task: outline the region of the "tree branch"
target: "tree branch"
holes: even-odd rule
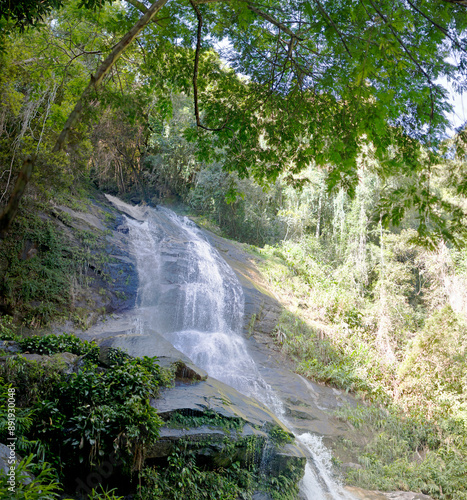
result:
[[[137,0],[126,0],[127,2],[128,3],[132,5],[141,12],[144,13],[146,13],[148,9],[141,1]]]
[[[292,30],[276,19],[270,15],[262,11],[250,2],[246,2],[249,10],[255,13],[264,19],[277,27],[282,31],[292,37],[300,41],[304,39],[295,34]]]
[[[407,1],[411,7],[429,22],[441,32],[454,43],[454,45],[458,47],[461,51],[466,52],[467,52],[465,48],[461,46],[459,42],[450,36],[447,30],[438,24],[432,19],[414,5],[411,1],[412,0],[407,0]],[[466,3],[460,5],[466,5],[467,7],[467,0],[466,1]]]
[[[263,11],[251,2],[247,0],[240,0],[247,4],[247,8],[270,23],[274,25],[279,28],[290,36],[300,41],[304,40],[296,34],[289,28],[278,20],[269,14]],[[228,2],[231,0],[196,0],[195,5],[205,4],[223,2]],[[131,2],[139,0],[129,0],[131,4]],[[194,4],[190,0],[190,3]]]
[[[444,1],[448,3],[449,3],[460,6],[465,7],[467,7],[467,0],[442,0]]]
[[[412,53],[405,44],[402,40],[397,34],[391,23],[387,18],[375,5],[372,0],[369,0],[369,2],[377,13],[388,27],[398,42],[402,47],[412,61],[417,67],[421,73],[425,76],[430,85],[434,85],[430,77],[415,58]]]
[[[427,80],[429,84],[430,92],[431,107],[430,118],[430,130],[434,114],[434,103],[433,90],[434,84],[429,76],[412,54],[411,52],[398,35],[392,25],[386,17],[375,5],[372,0],[369,0],[369,2],[373,7],[378,14],[391,31],[393,35],[402,47],[409,57],[418,68],[420,72],[424,75]]]
[[[202,16],[197,4],[195,4],[193,0],[189,0],[192,6],[195,11],[198,21],[197,32],[197,43],[196,47],[194,64],[193,77],[192,82],[193,80],[194,107],[197,126],[205,130],[210,131],[222,131],[226,126],[227,120],[222,127],[214,129],[205,126],[201,124],[199,112],[198,93],[197,81],[199,64],[199,56],[201,48],[201,43],[202,27],[203,21]]]
[[[8,204],[0,215],[0,239],[3,239],[11,224],[18,210],[19,204],[28,183],[31,177],[35,160],[35,157],[27,157],[23,164],[22,170],[20,172]]]
[[[325,10],[320,1],[318,0],[314,0],[319,9],[321,13],[330,23],[337,33],[343,44],[346,50],[346,51],[351,58],[353,57],[344,39],[343,35],[333,20]]]
[[[114,64],[120,57],[127,47],[154,18],[155,16],[168,0],[156,0],[146,12],[138,21],[129,32],[127,32],[121,40],[116,44],[111,52],[100,66],[95,74],[91,76],[90,82],[82,94],[68,118],[55,144],[53,151],[56,152],[62,149],[64,145],[70,130],[77,122],[81,115],[85,101],[91,92],[99,86],[110,71]]]

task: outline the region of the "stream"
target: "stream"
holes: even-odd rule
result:
[[[177,348],[211,376],[229,385],[245,395],[257,399],[266,406],[292,431],[308,457],[305,473],[300,486],[301,498],[308,500],[350,500],[354,498],[333,478],[331,456],[319,437],[310,433],[297,434],[286,418],[283,404],[269,384],[264,380],[248,350],[242,334],[244,307],[243,290],[234,272],[207,240],[200,229],[186,217],[180,217],[167,208],[133,207],[111,196],[106,196],[118,209],[127,214],[126,220],[129,230],[129,235],[136,257],[139,282],[136,314],[141,333],[147,325],[156,330]],[[175,257],[163,258],[165,250],[171,246],[184,249]]]

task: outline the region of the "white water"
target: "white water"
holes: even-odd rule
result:
[[[257,399],[270,408],[287,427],[291,428],[284,416],[285,411],[282,403],[272,389],[261,376],[253,359],[249,354],[241,333],[243,324],[243,290],[233,271],[208,242],[194,224],[186,218],[180,218],[170,210],[163,208],[154,209],[130,206],[109,195],[109,200],[133,218],[127,220],[136,257],[139,278],[138,303],[142,326],[147,325],[159,331],[176,347],[211,376],[233,387],[244,394]],[[301,485],[301,495],[308,500],[350,500],[354,497],[345,491],[332,476],[331,455],[321,442],[321,438],[306,433],[295,437],[308,452],[309,458]],[[180,244],[187,249],[180,255],[171,254],[170,248],[180,248]],[[169,296],[171,307],[160,299],[165,294]]]

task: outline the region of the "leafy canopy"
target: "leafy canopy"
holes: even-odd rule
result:
[[[350,2],[323,0],[266,0],[260,4],[247,0],[159,0],[150,6],[146,1],[130,0],[103,6],[95,22],[105,19],[104,38],[125,34],[149,10],[157,4],[157,13],[147,24],[130,50],[132,56],[119,59],[119,68],[134,77],[134,89],[146,88],[146,94],[155,98],[162,119],[171,112],[170,98],[174,93],[194,91],[196,126],[186,129],[185,138],[197,141],[200,159],[209,161],[222,160],[225,169],[238,172],[241,177],[252,176],[262,185],[267,185],[283,174],[292,182],[312,162],[326,168],[328,188],[344,188],[352,194],[359,181],[358,164],[363,145],[370,144],[374,171],[384,180],[405,179],[401,186],[393,182],[383,197],[383,222],[397,222],[407,210],[418,210],[421,234],[438,227],[447,235],[463,213],[442,205],[430,187],[431,168],[437,161],[447,124],[446,113],[450,108],[446,89],[438,82],[447,77],[459,92],[465,88],[466,14],[464,2],[437,0],[355,0]],[[101,2],[69,2],[75,15],[84,7],[97,7]],[[20,20],[10,3],[1,3],[4,17]],[[96,53],[91,41],[83,40],[84,54]],[[103,61],[115,45],[109,44],[96,58]],[[436,215],[447,210],[452,213],[449,229],[445,218]],[[103,83],[110,86],[121,76],[117,72]],[[51,1],[34,5],[61,7]],[[87,102],[96,102],[96,95],[85,95]],[[86,71],[95,75],[97,68],[91,64]],[[66,67],[67,71],[79,56],[75,55]],[[19,2],[19,6],[26,12],[27,3]]]
[[[0,0],[0,21],[10,21],[14,22],[16,26],[22,29],[28,26],[36,26],[55,10],[62,8],[65,2],[62,0]],[[103,6],[106,0],[82,0],[79,6],[93,9]]]

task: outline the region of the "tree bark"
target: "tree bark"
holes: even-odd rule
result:
[[[147,10],[130,31],[126,33],[122,39],[115,45],[111,52],[98,69],[95,75],[92,75],[90,82],[82,94],[68,118],[57,140],[53,150],[55,152],[60,151],[63,147],[66,141],[71,128],[79,121],[83,108],[85,102],[90,93],[100,85],[105,77],[110,71],[115,63],[130,44],[153,19],[168,0],[156,0]],[[10,226],[17,212],[21,198],[30,179],[34,168],[35,158],[28,157],[25,161],[16,183],[8,204],[0,215],[0,239],[4,237]]]
[[[31,157],[27,157],[23,164],[22,170],[20,172],[8,204],[0,215],[0,239],[3,239],[17,213],[20,201],[32,174],[35,158]]]
[[[91,92],[98,87],[128,46],[153,19],[162,7],[166,4],[168,0],[157,0],[147,10],[129,32],[116,44],[111,52],[100,66],[95,74],[91,76],[91,80],[70,114],[57,140],[53,150],[55,152],[60,151],[64,145],[71,129],[78,121],[81,115],[85,101]]]

